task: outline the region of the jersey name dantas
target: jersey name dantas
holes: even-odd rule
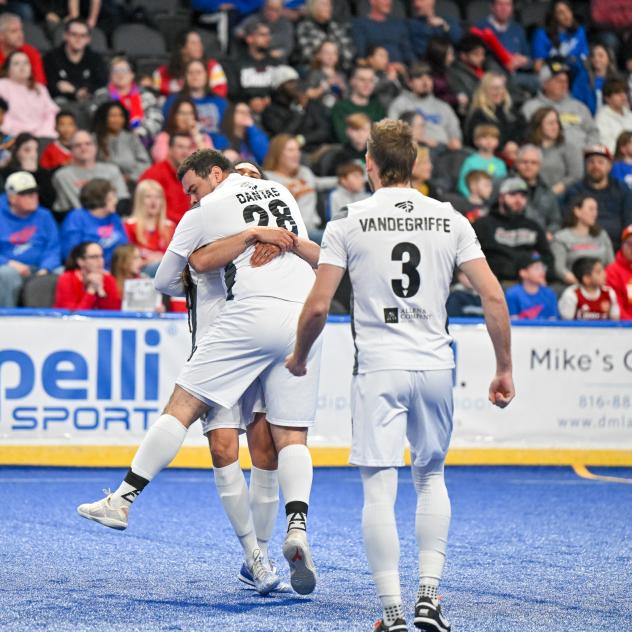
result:
[[[275,182],[255,179],[236,174],[232,174],[210,194],[204,197],[199,204],[185,214],[177,227],[169,249],[183,257],[188,257],[199,247],[238,233],[252,226],[268,226],[286,228],[301,237],[307,238],[307,232],[296,201],[285,187]],[[254,250],[252,245],[223,269],[221,274],[226,300],[239,300],[252,297],[271,297],[294,302],[304,302],[313,284],[314,273],[310,265],[293,253],[284,253],[264,266],[253,268],[249,263]]]
[[[349,205],[348,217],[328,223],[322,242],[319,264],[330,264],[348,269],[353,289],[353,326],[356,349],[356,370],[360,373],[382,370],[425,370],[454,368],[454,360],[446,327],[447,315],[445,306],[455,266],[484,256],[470,222],[449,204],[429,198],[410,188],[381,188],[366,200]]]

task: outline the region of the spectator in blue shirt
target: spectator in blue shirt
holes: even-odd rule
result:
[[[369,0],[370,10],[366,17],[355,18],[352,24],[352,36],[358,57],[362,58],[366,57],[371,47],[375,45],[381,45],[388,51],[390,61],[398,66],[398,71],[403,73],[405,65],[410,64],[414,59],[408,27],[406,20],[398,18],[391,18],[392,0]]]
[[[127,235],[121,220],[116,213],[116,206],[118,201],[116,191],[109,181],[101,178],[96,178],[91,180],[83,186],[80,192],[80,202],[83,208],[78,208],[70,212],[64,221],[61,230],[62,253],[65,259],[77,244],[88,241],[98,243],[103,251],[106,269],[109,269],[113,252],[120,245],[128,243]]]
[[[414,55],[418,58],[425,58],[428,44],[431,39],[448,39],[455,45],[462,36],[462,29],[458,21],[448,16],[440,16],[435,11],[435,0],[413,0],[412,5],[413,18],[409,20],[410,39]]]
[[[21,171],[11,174],[7,179],[5,189],[7,195],[0,196],[0,307],[16,307],[23,283],[34,275],[46,275],[61,266],[59,237],[56,224],[49,210],[39,206],[37,183],[31,173]]]
[[[506,298],[511,318],[531,320],[536,319],[546,319],[553,320],[559,318],[557,303],[557,298],[554,291],[546,286],[546,268],[537,252],[523,256],[518,263],[518,273],[521,283],[506,290]]]

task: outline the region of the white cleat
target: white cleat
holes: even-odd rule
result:
[[[306,595],[312,593],[316,586],[317,579],[316,570],[311,555],[306,533],[303,529],[290,529],[287,534],[283,546],[283,554],[289,564],[291,579],[291,585],[295,592],[302,595]]]
[[[279,585],[281,580],[277,573],[276,574],[266,562],[260,549],[255,549],[252,565],[249,568],[254,584],[254,588],[259,594],[266,595],[276,589]]]
[[[98,501],[91,503],[85,503],[78,506],[76,511],[83,517],[89,519],[111,528],[118,530],[123,530],[127,528],[128,524],[128,517],[129,509],[126,507],[115,508],[111,506],[111,495],[107,489],[103,491],[109,495]]]

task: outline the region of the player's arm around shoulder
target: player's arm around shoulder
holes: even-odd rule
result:
[[[460,267],[467,277],[481,298],[487,329],[493,344],[496,358],[496,373],[490,385],[489,392],[489,400],[498,407],[503,408],[509,404],[515,395],[512,373],[511,344],[511,331],[509,315],[506,300],[501,285],[491,270],[485,258],[477,258],[461,263]]]

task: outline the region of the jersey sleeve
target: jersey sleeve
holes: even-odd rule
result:
[[[343,218],[327,224],[322,240],[319,264],[327,264],[332,265],[346,269],[348,264],[348,256],[344,229],[347,222]]]
[[[167,250],[169,250],[186,259],[198,248],[204,245],[203,233],[199,206],[186,212],[178,224]]]
[[[457,218],[455,226],[457,230],[456,259],[457,266],[475,259],[485,258],[480,243],[472,226],[467,219],[456,211],[454,211]]]

